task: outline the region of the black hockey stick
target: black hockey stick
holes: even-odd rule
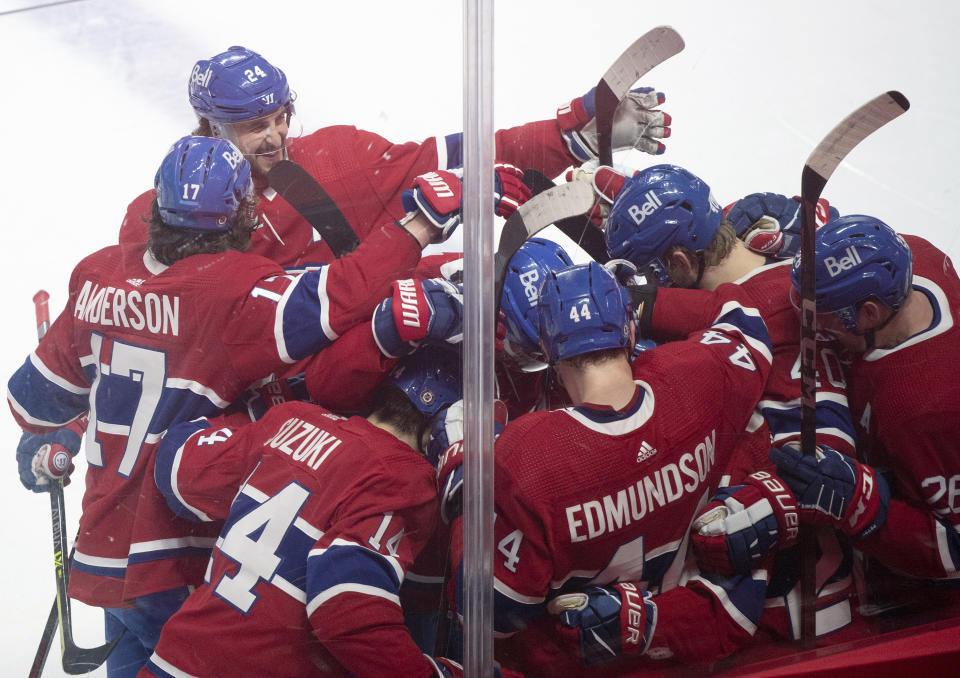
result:
[[[889,91],[864,104],[845,118],[821,141],[808,158],[802,172],[801,183],[801,408],[801,449],[804,455],[814,455],[816,443],[816,303],[815,250],[816,205],[827,182],[837,167],[854,147],[879,128],[904,113],[909,107],[909,102],[899,91]],[[801,533],[801,642],[808,648],[814,647],[816,639],[815,617],[816,597],[816,544],[815,531],[807,529]]]
[[[75,644],[72,631],[72,618],[69,599],[67,593],[70,570],[69,560],[64,560],[67,550],[65,504],[62,478],[51,482],[50,498],[56,583],[56,603],[58,620],[61,631],[62,663],[63,669],[67,674],[76,675],[87,673],[102,665],[119,641],[123,634],[103,645],[93,648],[81,648]],[[38,340],[42,339],[50,325],[48,304],[49,294],[42,290],[34,295]],[[45,661],[40,661],[41,672]],[[48,618],[47,629],[51,625]],[[33,665],[37,664],[36,657]],[[38,647],[38,659],[40,651]]]
[[[281,160],[267,174],[269,185],[304,217],[327,244],[337,259],[355,250],[361,242],[349,222],[321,184],[300,165],[290,160]]]
[[[593,203],[593,189],[583,182],[571,182],[550,188],[532,197],[519,207],[506,221],[501,232],[494,263],[495,317],[499,314],[500,302],[509,262],[518,249],[529,239],[547,227],[565,218],[582,214],[589,210]]]
[[[55,635],[59,627],[59,607],[56,597],[53,602],[36,651],[33,663],[28,674],[28,678],[39,678],[42,674]],[[68,558],[68,562],[72,562],[73,552],[73,548]]]

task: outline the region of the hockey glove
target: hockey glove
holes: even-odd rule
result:
[[[447,408],[437,413],[431,425],[429,440],[426,447],[426,459],[437,469],[437,480],[440,499],[441,518],[447,525],[462,514],[462,502],[461,493],[463,482],[463,443],[463,400],[459,400]],[[501,400],[495,400],[494,405],[494,437],[499,436],[505,426],[507,419],[507,407]]]
[[[463,336],[463,288],[443,279],[431,279],[423,280],[407,279],[393,282],[393,295],[382,301],[373,313],[372,324],[374,339],[385,356],[389,358],[399,357],[408,354],[423,341],[445,342],[452,344],[461,343]]]
[[[71,458],[80,450],[81,440],[87,424],[87,417],[83,416],[59,430],[41,434],[23,433],[16,452],[20,478],[23,486],[35,493],[49,492],[52,486],[52,481],[63,480],[64,487],[70,483],[69,475],[75,468]]]
[[[587,213],[592,223],[599,228],[603,227],[613,201],[622,189],[628,176],[606,166],[600,166],[594,171],[590,171],[580,168],[574,168],[567,171],[565,175],[566,182],[579,181],[589,184],[594,191],[595,197],[594,204]]]
[[[496,163],[494,181],[494,201],[495,213],[499,216],[506,218],[513,214],[517,208],[529,199],[532,194],[531,190],[523,181],[523,171],[516,166],[506,163]]]
[[[666,100],[664,94],[645,87],[631,90],[619,104],[614,115],[612,134],[612,147],[614,151],[634,148],[653,155],[661,155],[666,147],[657,140],[669,137],[671,133],[671,116],[655,109]],[[561,134],[572,156],[582,163],[599,158],[595,114],[595,87],[585,95],[574,99],[557,109],[557,119]]]
[[[791,443],[783,447],[770,449],[770,458],[777,466],[777,473],[798,498],[800,519],[806,523],[831,525],[856,539],[867,537],[884,524],[890,501],[890,492],[886,480],[870,467],[827,446],[817,446],[815,456],[803,455],[797,443]]]
[[[800,201],[798,197],[789,198],[783,195],[772,193],[755,193],[746,196],[725,209],[725,219],[731,223],[740,239],[753,251],[765,256],[783,259],[792,258],[800,246]],[[817,227],[839,216],[838,210],[830,206],[826,199],[820,198],[817,205],[816,214]]]
[[[415,178],[413,188],[403,191],[401,195],[402,206],[408,214],[419,211],[437,228],[440,240],[447,240],[461,223],[462,189],[461,180],[462,170],[437,170],[420,175]]]
[[[692,525],[692,546],[698,564],[703,571],[726,575],[751,573],[770,554],[795,542],[798,534],[798,516],[795,496],[779,478],[761,470],[747,477],[744,484],[721,489],[703,509]]]
[[[641,655],[647,650],[656,628],[657,608],[650,593],[629,582],[625,582],[609,587],[589,586],[583,593],[563,594],[548,602],[548,612],[559,615],[560,621],[558,628],[561,637],[578,647],[584,665],[591,666],[605,664],[621,657]]]

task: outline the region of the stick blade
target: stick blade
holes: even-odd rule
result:
[[[671,26],[660,26],[652,29],[633,42],[606,71],[596,87],[595,93],[596,121],[599,165],[612,165],[612,130],[615,111],[620,102],[636,82],[656,66],[683,50],[685,44],[682,38]]]
[[[69,643],[63,648],[62,665],[64,672],[70,675],[80,675],[88,673],[103,665],[124,634],[125,630],[115,638],[102,646],[91,648],[81,648]]]
[[[901,115],[909,109],[910,103],[902,93],[892,90],[882,94],[867,102],[846,117],[824,138],[807,159],[804,172],[812,172],[811,181],[815,181],[817,176],[825,184],[837,167],[855,146],[881,127]]]
[[[582,182],[570,182],[550,188],[531,198],[517,209],[507,220],[502,229],[495,259],[495,305],[498,310],[507,267],[511,258],[525,242],[548,226],[560,220],[587,212],[593,204],[594,198],[593,188]]]
[[[659,26],[652,29],[634,41],[608,69],[601,79],[615,94],[619,94],[618,101],[644,75],[656,66],[684,49],[685,44],[681,36],[671,26]]]

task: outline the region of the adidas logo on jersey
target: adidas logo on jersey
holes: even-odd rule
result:
[[[662,205],[661,201],[656,195],[652,189],[645,194],[646,201],[639,205],[631,205],[628,209],[628,213],[637,225],[642,224],[646,217],[651,214]]]
[[[643,441],[637,456],[636,462],[640,463],[648,459],[657,453],[657,450],[650,445],[645,441]]]
[[[863,262],[857,251],[855,246],[851,245],[845,251],[845,256],[835,257],[826,257],[824,261],[827,271],[831,278],[836,276],[842,272],[852,268]]]
[[[144,279],[136,278],[132,278],[125,281],[129,284],[135,287],[138,287],[142,285],[145,281]]]

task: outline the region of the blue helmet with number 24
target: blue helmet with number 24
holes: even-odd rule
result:
[[[215,123],[233,123],[247,121],[263,116],[283,106],[289,106],[289,113],[293,113],[292,103],[294,99],[283,71],[272,65],[258,53],[240,46],[232,46],[226,51],[196,63],[191,72],[188,88],[190,102],[198,118],[205,118]]]
[[[722,208],[713,196],[710,187],[701,179],[682,167],[662,163],[645,169],[629,178],[613,202],[604,230],[606,245],[611,258],[626,259],[641,269],[651,265],[663,270],[663,257],[673,245],[685,246],[695,253],[706,249],[716,234],[722,219]]]
[[[912,254],[908,245],[890,226],[873,217],[862,215],[846,215],[826,223],[815,231],[816,312],[837,314],[847,331],[855,332],[857,324],[857,305],[866,299],[875,298],[896,312],[907,296],[912,282]],[[801,256],[799,252],[794,258],[791,270],[791,295],[795,306],[799,307],[801,280]]]
[[[631,346],[631,311],[627,291],[605,267],[595,261],[585,264],[572,266],[562,270],[549,272],[540,290],[538,307],[540,340],[545,354],[551,364],[588,352],[614,348],[625,348]]]
[[[169,226],[215,232],[224,232],[229,230],[235,219],[243,199],[252,193],[253,187],[249,163],[232,143],[224,139],[196,136],[184,136],[173,145],[163,160],[155,176],[155,185],[160,216],[163,222]]]

